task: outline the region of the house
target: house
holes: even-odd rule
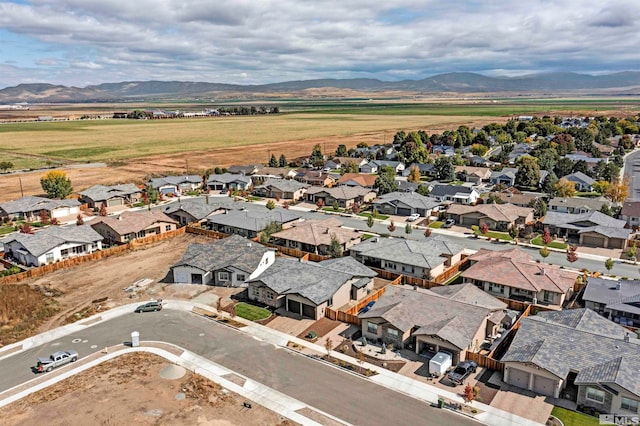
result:
[[[492,173],[491,169],[484,167],[459,166],[455,166],[455,171],[456,175],[460,180],[477,184],[485,181],[489,181],[491,177]]]
[[[178,222],[168,216],[159,210],[150,210],[146,211],[125,211],[117,216],[111,216],[99,217],[91,222],[91,227],[101,235],[106,243],[110,245],[117,244],[124,244],[137,238],[141,238],[152,235],[157,235],[176,230]]]
[[[346,173],[340,177],[337,182],[336,182],[338,186],[344,185],[349,186],[359,186],[370,189],[374,188],[377,175],[366,174],[358,173]]]
[[[337,180],[335,176],[331,174],[325,172],[313,170],[300,170],[294,178],[297,181],[310,185],[314,186],[327,187],[333,187]]]
[[[337,239],[343,252],[361,241],[362,235],[360,232],[342,227],[342,222],[336,219],[333,218],[324,220],[307,220],[296,223],[291,227],[275,233],[271,235],[274,244],[316,254],[327,255],[333,238]]]
[[[373,288],[373,278],[377,274],[350,258],[344,258],[316,263],[281,257],[276,259],[274,264],[257,277],[248,281],[248,298],[276,309],[280,309],[288,313],[317,320],[325,316],[325,308],[338,308],[356,299],[352,296],[364,294]]]
[[[501,200],[503,204],[504,203],[508,203],[516,206],[523,207],[527,207],[531,206],[534,201],[540,198],[538,195],[532,194],[527,194],[523,193],[515,188],[511,187],[499,192],[491,192],[485,195]]]
[[[567,154],[563,157],[569,159],[574,162],[574,163],[578,161],[583,161],[587,163],[587,165],[594,166],[602,160],[605,164],[609,162],[609,157],[599,158],[595,158],[590,154],[582,152],[575,152],[577,153]]]
[[[262,184],[254,188],[254,193],[259,196],[284,200],[291,200],[296,201],[304,197],[306,190],[310,185],[293,180],[285,179],[277,179],[269,178]]]
[[[391,160],[395,158],[397,154],[396,148],[394,146],[380,145],[373,145],[369,147],[357,147],[353,149],[353,153],[349,155],[353,158],[374,158],[378,156],[380,152],[384,159]]]
[[[226,210],[224,214],[218,214],[207,217],[206,226],[208,229],[223,233],[239,235],[248,238],[254,238],[270,224],[275,223],[283,228],[289,226],[301,217],[297,214],[285,209],[275,209],[258,212],[257,211],[235,210]]]
[[[365,164],[367,164],[367,160],[363,158],[343,157],[334,157],[326,162],[325,161],[324,169],[332,170],[337,169],[341,169],[347,166],[348,163],[353,163],[359,168]]]
[[[32,234],[14,233],[0,240],[4,246],[5,256],[11,257],[21,264],[35,267],[95,252],[102,249],[102,236],[95,231],[88,225],[73,226],[64,227],[58,226],[50,226]]]
[[[380,172],[381,168],[384,166],[390,167],[395,170],[396,174],[400,174],[405,168],[404,163],[396,161],[384,160],[372,160],[365,164],[360,167],[360,172],[363,173],[375,174]]]
[[[431,187],[429,195],[440,202],[446,201],[450,201],[463,204],[475,204],[479,198],[479,194],[475,189],[465,186],[442,184],[437,184]]]
[[[429,163],[424,164],[420,163],[414,163],[410,165],[412,166],[407,167],[402,171],[401,175],[404,177],[408,177],[411,172],[411,168],[418,167],[421,176],[428,176],[433,177],[436,173],[435,167],[433,164]]]
[[[596,181],[582,172],[575,172],[564,176],[564,179],[575,183],[576,190],[582,192],[593,192],[593,185]]]
[[[625,201],[622,208],[621,213],[621,217],[629,226],[638,228],[640,225],[640,201]]]
[[[495,185],[499,184],[503,184],[507,186],[515,186],[516,175],[519,169],[509,167],[505,167],[501,170],[492,172],[490,178],[490,183]]]
[[[554,265],[537,263],[530,255],[518,249],[495,251],[482,249],[469,257],[470,267],[461,274],[465,282],[473,283],[481,289],[497,297],[530,302],[534,304],[541,304],[561,307],[566,299],[573,293],[573,288],[578,274],[558,267]]]
[[[263,185],[267,180],[290,179],[294,178],[297,173],[295,170],[284,167],[273,167],[259,166],[255,172],[251,175],[252,183],[255,186]]]
[[[80,202],[76,199],[65,199],[61,200],[32,196],[25,196],[16,200],[3,203],[0,203],[0,218],[10,220],[24,220],[28,222],[39,221],[41,213],[44,211],[50,219],[70,216],[74,216],[80,213]]]
[[[275,262],[275,251],[264,246],[236,235],[232,235],[206,244],[190,244],[180,260],[171,267],[174,283],[195,284],[200,284],[231,287],[241,287],[246,286],[245,282],[258,276]]]
[[[574,309],[555,312],[551,311],[543,312],[522,319],[511,345],[500,360],[505,366],[503,379],[506,383],[554,398],[566,398],[577,403],[578,407],[590,407],[601,413],[632,414],[637,416],[640,399],[640,382],[637,375],[640,370],[640,346],[637,340],[630,337],[626,329],[611,322],[588,309]]]
[[[576,197],[553,197],[548,204],[548,210],[553,212],[575,214],[587,213],[594,211],[599,211],[603,205],[609,206],[610,202],[603,197],[592,198]]]
[[[417,192],[419,185],[420,187],[420,183],[410,182],[406,180],[400,180],[396,179],[397,187],[397,192]]]
[[[527,143],[517,143],[513,148],[509,154],[508,159],[509,164],[515,164],[516,160],[521,157],[525,155],[529,155],[529,154],[533,148],[531,144]]]
[[[232,174],[241,174],[247,176],[253,175],[257,170],[263,166],[259,164],[249,164],[247,165],[233,165],[228,168],[227,171]]]
[[[196,223],[203,223],[211,214],[222,213],[228,210],[236,208],[233,199],[226,197],[207,197],[203,198],[195,198],[177,201],[163,207],[162,211],[168,216],[179,223],[180,226]]]
[[[454,242],[436,237],[430,237],[424,240],[409,240],[401,238],[386,238],[374,237],[353,246],[349,249],[350,255],[365,265],[395,273],[426,279],[434,279],[461,260],[464,247]]]
[[[390,215],[409,216],[416,213],[423,217],[427,217],[431,216],[433,211],[437,210],[442,203],[433,197],[428,196],[424,196],[414,192],[392,192],[382,195],[372,202],[373,207],[383,214]]]
[[[631,327],[640,328],[640,281],[623,279],[613,280],[593,277],[589,277],[582,298],[586,307],[593,310],[618,324]]]
[[[506,304],[468,284],[446,286],[434,287],[429,290],[403,286],[388,286],[385,292],[371,309],[357,316],[361,319],[362,335],[372,341],[380,341],[385,344],[393,343],[395,347],[413,349],[417,354],[426,353],[436,353],[441,350],[452,352],[454,364],[465,360],[467,352],[478,352],[483,342],[496,336],[503,327],[502,323],[506,314]]]
[[[111,186],[96,185],[78,193],[80,196],[80,202],[85,203],[92,209],[100,208],[103,204],[105,207],[122,206],[131,206],[136,203],[141,199],[142,193],[141,189],[136,185],[131,183]]]
[[[569,241],[582,245],[607,248],[625,249],[631,230],[625,229],[626,221],[615,219],[598,211],[594,211],[578,214],[573,214],[553,212],[548,211],[542,223],[549,228],[551,233],[562,237],[566,237]]]
[[[435,155],[442,155],[446,157],[451,157],[455,155],[455,150],[453,146],[445,145],[433,145],[431,149],[431,152]]]
[[[224,190],[233,191],[238,190],[243,191],[252,189],[252,181],[251,177],[238,174],[224,173],[222,174],[216,174],[210,175],[206,183],[207,187],[211,190],[216,191],[220,191]]]
[[[371,201],[376,197],[376,193],[369,189],[361,187],[338,186],[332,188],[314,187],[310,187],[305,194],[307,201],[314,203],[317,203],[320,199],[327,206],[331,206],[337,203],[339,207],[349,209],[356,205],[360,205]]]
[[[164,195],[174,194],[172,195],[181,195],[188,192],[195,191],[201,188],[203,181],[201,176],[197,175],[186,175],[184,176],[168,176],[157,178],[153,178],[149,181],[149,185]]]
[[[517,227],[532,222],[534,214],[533,208],[527,207],[520,207],[509,203],[501,204],[480,204],[473,206],[454,204],[450,205],[446,212],[447,218],[452,219],[458,224],[464,226],[479,226],[485,222],[490,229],[495,230],[505,231],[513,226]]]

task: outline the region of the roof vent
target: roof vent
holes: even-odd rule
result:
[[[616,284],[616,290],[621,290],[621,283],[622,285],[621,281],[618,281]]]
[[[625,332],[624,338],[624,342],[628,342],[627,343],[630,341],[630,337],[628,331],[626,334]]]
[[[252,243],[250,241],[248,244],[247,242],[247,247],[252,247]]]

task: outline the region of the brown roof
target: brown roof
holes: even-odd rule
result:
[[[358,197],[363,197],[368,194],[374,194],[372,190],[362,187],[337,186],[332,188],[316,187],[312,187],[307,190],[307,194],[316,194],[324,192],[334,198],[338,200],[350,200],[354,199]]]
[[[345,173],[336,183],[341,184],[350,180],[358,183],[362,186],[373,186],[378,176],[374,174],[349,173]]]
[[[621,213],[625,216],[636,217],[640,217],[640,201],[633,201],[631,202],[624,202]]]
[[[533,210],[532,208],[516,206],[507,202],[506,204],[481,204],[474,206],[455,204],[452,205],[448,208],[447,213],[459,215],[463,215],[469,213],[478,212],[484,215],[489,219],[500,222],[512,222],[521,217],[527,217]]]
[[[455,166],[455,173],[464,173],[468,175],[475,175],[481,178],[488,178],[491,174],[491,169],[484,167],[461,166]]]
[[[503,192],[492,192],[488,195],[493,195],[497,197],[504,202],[513,204],[522,205],[527,205],[538,198],[537,196],[533,195],[519,193]]]
[[[273,237],[294,241],[315,246],[330,245],[332,236],[335,236],[341,244],[357,239],[361,238],[362,234],[356,231],[350,229],[342,228],[342,222],[334,218],[323,220],[308,220],[294,224],[291,228],[272,234]]]
[[[125,211],[116,217],[114,216],[100,217],[91,223],[92,226],[99,223],[103,223],[113,229],[117,234],[122,235],[139,232],[146,229],[155,224],[160,222],[177,224],[179,223],[159,210],[151,210],[149,211]]]
[[[549,264],[536,263],[530,255],[518,249],[514,249],[502,251],[494,251],[482,249],[469,258],[474,264],[461,274],[463,278],[484,281],[536,292],[544,290],[563,294],[572,289],[578,274]]]

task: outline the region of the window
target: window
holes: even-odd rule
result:
[[[502,285],[491,283],[490,283],[489,287],[489,291],[496,293],[501,293],[501,295],[504,291],[504,286]]]
[[[46,253],[46,262],[48,263],[53,262],[54,258],[54,254],[50,252],[48,253]]]
[[[332,297],[328,300],[328,304],[329,308],[331,306],[333,306],[333,298]]]
[[[622,396],[621,407],[622,409],[630,411],[636,413],[638,412],[638,409],[639,401],[623,397]]]
[[[165,227],[165,231],[167,232],[171,231],[171,225],[166,225]]]
[[[240,281],[244,282],[246,278],[244,274],[238,274],[237,276],[237,280]]]
[[[554,295],[552,292],[548,291],[545,290],[543,293],[543,298],[544,302],[552,303],[554,300]]]
[[[69,254],[69,249],[64,249],[62,250],[61,251],[61,256],[63,257],[67,257]]]
[[[605,393],[604,391],[596,388],[591,387],[587,387],[586,394],[586,399],[589,400],[600,403],[604,403]]]
[[[372,323],[373,322],[368,322],[367,325],[367,330],[368,332],[373,334],[377,334],[378,328],[378,324]]]
[[[391,337],[392,338],[397,339],[399,335],[399,334],[398,330],[390,328],[388,328],[387,331],[387,335]]]
[[[225,271],[220,271],[222,272],[218,272],[218,279],[221,281],[228,281],[229,279],[229,273]]]

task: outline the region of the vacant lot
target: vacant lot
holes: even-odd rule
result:
[[[220,426],[245,425],[293,425],[294,423],[259,405],[253,403],[251,409],[243,408],[244,398],[224,390],[219,385],[200,376],[188,372],[181,378],[172,380],[161,378],[160,371],[170,365],[162,358],[151,354],[137,353],[121,356],[31,395],[0,410],[3,425],[115,425],[136,424],[140,425],[165,424]]]

